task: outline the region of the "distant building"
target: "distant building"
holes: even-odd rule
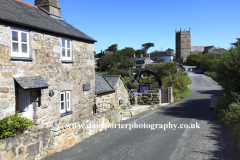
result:
[[[154,62],[155,57],[159,57],[159,59],[162,58],[164,58],[165,61],[163,62],[173,62],[173,54],[171,53],[169,53],[165,51],[155,50],[157,51],[155,51],[151,53],[150,54],[151,61],[152,59]]]
[[[148,57],[138,57],[140,58],[136,57],[135,56],[134,54],[134,57],[129,59],[130,60],[134,61],[136,64],[134,67],[137,68],[145,68],[147,64],[148,65],[151,64],[151,59]]]
[[[221,57],[220,56],[220,54],[222,54],[225,50],[226,52],[226,49],[218,47],[210,46],[191,46],[191,54],[200,54],[211,53],[215,53],[217,58]]]
[[[106,55],[113,54],[113,52],[111,51],[104,51],[100,50],[102,51],[96,55],[98,55],[98,58],[100,58]]]
[[[176,58],[183,58],[185,61],[186,59],[190,54],[191,52],[191,40],[190,29],[189,27],[189,31],[182,31],[180,27],[180,31],[175,30],[176,34]]]
[[[216,47],[213,51],[212,49],[212,53],[216,54],[216,58],[219,59],[220,58],[220,54],[224,53],[226,50],[226,49],[218,47]]]

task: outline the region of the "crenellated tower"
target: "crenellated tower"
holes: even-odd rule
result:
[[[183,58],[185,61],[188,55],[189,57],[191,50],[191,38],[190,29],[189,27],[189,31],[182,31],[181,27],[180,30],[180,31],[175,30],[176,34],[176,49],[175,47],[176,53],[176,58]]]

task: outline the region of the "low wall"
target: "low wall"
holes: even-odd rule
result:
[[[157,92],[152,92],[151,94],[151,91],[142,93],[133,93],[133,96],[131,98],[133,106],[134,105],[155,105],[153,104],[161,105],[161,91],[159,90],[155,91]]]
[[[119,123],[122,119],[122,114],[115,108],[108,111],[95,114],[86,118],[60,126],[50,127],[52,128],[43,129],[14,137],[13,138],[5,139],[0,140],[0,160],[26,160],[41,159],[68,148],[71,147],[89,137],[95,134],[104,130],[103,126],[107,126],[113,124]],[[95,123],[95,128],[89,126],[93,126]]]

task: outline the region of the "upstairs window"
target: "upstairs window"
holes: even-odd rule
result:
[[[17,29],[12,29],[12,43],[11,45],[12,49],[11,56],[14,57],[18,57],[29,58],[30,53],[29,50],[29,31]]]
[[[62,38],[62,60],[64,60],[71,61],[72,59],[72,53],[71,44],[71,40],[69,39]]]

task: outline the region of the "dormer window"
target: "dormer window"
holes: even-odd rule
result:
[[[17,29],[12,29],[12,45],[11,43],[12,50],[11,55],[12,57],[29,58],[30,53],[29,50],[29,31]]]
[[[72,53],[71,44],[71,40],[70,39],[62,38],[62,60],[65,61],[71,61],[72,59]]]

